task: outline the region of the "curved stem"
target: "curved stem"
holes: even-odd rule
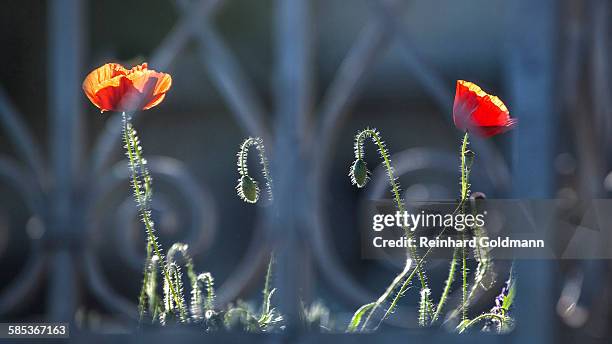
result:
[[[375,331],[379,327],[386,318],[390,315],[397,304],[400,298],[405,292],[408,288],[412,279],[417,271],[415,267],[410,275],[406,279],[399,290],[395,297],[390,306],[375,328]],[[428,255],[433,251],[434,247],[430,247],[424,254],[420,261],[417,262],[417,267],[423,264]],[[443,235],[447,227],[444,227],[437,236],[438,238]],[[363,328],[362,326],[362,331],[365,327],[365,323]],[[370,317],[372,313],[370,313],[368,317]]]
[[[396,180],[388,151],[383,141],[381,140],[380,135],[375,129],[371,129],[367,128],[359,133],[356,138],[355,151],[357,159],[363,159],[364,151],[364,140],[371,136],[373,142],[377,145],[379,153],[383,161],[390,182],[391,190],[393,194],[396,205],[399,211],[405,211],[405,205],[401,199],[399,186]]]
[[[499,321],[502,325],[502,327],[505,320],[506,319],[502,316],[497,314],[491,313],[484,313],[471,320],[468,321],[467,319],[461,323],[460,324],[457,328],[458,332],[461,333],[480,322],[481,321],[491,319],[495,319]]]
[[[258,152],[262,173],[266,182],[266,188],[268,193],[268,197],[271,202],[273,200],[272,183],[268,162],[263,141],[260,137],[248,137],[241,145],[238,154],[237,153],[238,159],[237,164],[240,177],[249,176],[248,171],[248,163],[247,163],[249,147],[254,146]]]
[[[367,128],[358,133],[355,139],[355,159],[363,159],[365,153],[364,148],[365,139],[370,138],[376,144],[386,170],[394,200],[399,211],[402,212],[407,211],[401,198],[399,186],[394,175],[394,170],[392,166],[389,152],[381,138],[379,133],[374,129]],[[411,264],[411,260],[407,260],[406,266],[404,270],[392,283],[384,294],[384,299],[379,298],[370,311],[361,329],[365,329],[369,320],[376,310],[385,300],[391,292],[397,288],[403,277],[409,268],[409,264]],[[407,278],[409,282],[416,271],[421,284],[421,289],[423,290],[428,288],[425,274],[423,270],[423,260],[419,258],[415,247],[411,247],[409,253],[413,260],[420,263],[415,266],[412,274]],[[413,236],[409,228],[403,227],[407,239],[411,239]],[[431,302],[427,301],[427,312],[432,313]],[[387,311],[383,319],[390,313]],[[402,295],[401,291],[398,295]]]

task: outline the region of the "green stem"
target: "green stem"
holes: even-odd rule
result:
[[[461,149],[461,201],[462,203],[467,199],[469,191],[469,168],[467,165],[467,160],[466,155],[467,151],[467,147],[469,143],[469,135],[467,131],[463,138]]]
[[[275,254],[271,253],[265,279],[263,292],[262,311],[262,316],[269,313],[271,308],[270,301],[271,286],[272,278],[272,270],[274,262],[274,255]]]
[[[448,296],[454,279],[458,256],[459,251],[461,251],[462,265],[462,302],[460,307],[462,312],[462,321],[467,315],[467,304],[468,300],[467,295],[467,277],[466,254],[465,248],[455,248],[453,252],[453,256],[450,263],[449,270],[449,274],[445,284],[445,286],[432,321],[432,323],[436,322],[439,319]],[[464,212],[464,206],[469,194],[469,178],[470,166],[468,166],[466,154],[469,141],[469,135],[466,131],[461,145],[460,156],[460,169],[461,175],[460,202],[455,212],[458,211]],[[462,234],[462,238],[464,238],[464,234]]]
[[[443,308],[446,303],[447,298],[450,292],[452,283],[453,283],[456,270],[458,251],[456,247],[453,252],[453,256],[450,263],[448,276],[445,285],[444,289],[439,302],[437,306],[436,311],[432,319],[432,324],[436,322],[439,318],[443,309]]]
[[[139,303],[138,307],[139,313],[139,326],[142,321],[144,317],[145,309],[145,304],[147,300],[147,290],[148,282],[149,266],[151,259],[151,247],[147,242],[146,249],[146,255],[143,274],[143,279],[142,286],[139,298]],[[151,300],[148,301],[151,303]]]
[[[248,171],[248,164],[247,164],[249,148],[253,145],[258,152],[261,169],[262,174],[266,182],[266,187],[268,195],[268,200],[273,201],[272,182],[268,160],[266,154],[265,148],[263,141],[260,137],[249,137],[240,145],[240,150],[237,155],[238,157],[237,164],[240,177],[246,176],[250,178]]]
[[[391,304],[377,325],[374,330],[378,329],[378,328],[382,323],[392,312],[397,305],[401,296],[405,293],[409,285],[417,270],[415,266],[410,275],[406,279],[399,290]],[[433,247],[430,247],[425,253],[421,259],[421,260],[417,262],[417,267],[422,265],[429,254],[433,251]],[[438,235],[438,237],[442,236],[447,228],[443,228]],[[372,313],[371,311],[366,322],[367,322]],[[363,331],[365,328],[365,323],[362,329]]]
[[[152,193],[151,179],[145,171],[144,166],[146,163],[141,154],[141,150],[135,146],[137,139],[135,136],[134,131],[131,127],[130,120],[127,114],[123,111],[122,116],[124,124],[124,141],[127,154],[129,160],[132,184],[136,201],[138,206],[142,221],[145,226],[148,238],[148,243],[153,249],[153,251],[161,260],[163,256],[160,249],[153,231],[154,226],[150,211],[147,207],[149,200],[147,199]],[[183,307],[182,300],[180,300],[172,282],[172,280],[164,264],[161,264],[164,276],[169,285],[173,298],[181,311]],[[143,175],[144,189],[142,191],[138,176],[138,168]]]
[[[394,175],[393,169],[388,151],[378,132],[373,129],[365,129],[357,135],[356,141],[358,142],[358,146],[363,147],[363,142],[368,136],[373,138],[373,142],[377,145],[380,156],[383,160],[390,184],[392,193],[398,210],[401,212],[407,211],[401,198],[399,186]],[[421,282],[422,289],[427,287],[426,279],[420,265],[417,265],[417,273]],[[416,251],[417,250],[413,246],[410,253],[415,261],[420,261]],[[356,149],[356,159],[363,159],[363,149]],[[405,233],[408,239],[412,239],[412,233],[407,227],[403,227]]]
[[[358,133],[355,140],[355,158],[358,160],[363,159],[364,153],[364,143],[366,139],[371,137],[373,142],[377,145],[379,153],[383,161],[388,177],[392,192],[397,208],[401,213],[407,210],[401,198],[399,186],[394,175],[394,171],[388,151],[378,132],[374,129],[367,128]],[[419,278],[421,286],[421,290],[428,289],[427,282],[423,267],[424,259],[419,259],[418,253],[415,247],[411,247],[409,253],[413,261],[418,262],[414,268],[414,270],[403,284],[402,288],[406,287],[416,271]],[[361,328],[362,330],[366,329],[367,324],[371,317],[392,291],[396,289],[401,282],[402,278],[395,278],[391,285],[387,288],[384,299],[379,298],[369,312]],[[403,227],[405,234],[408,239],[412,239],[413,235],[409,228]],[[430,314],[434,313],[431,307],[432,303],[427,300],[426,311]],[[390,312],[389,312],[398,300],[394,300],[394,304],[389,308],[381,320],[381,323]],[[408,266],[406,266],[403,272],[398,277],[403,277],[407,271]],[[402,295],[404,291],[399,291],[397,299]],[[411,264],[411,260],[407,260],[407,264]]]
[[[467,293],[468,293],[467,271],[467,267],[466,250],[463,246],[461,250],[462,252],[462,317],[462,321],[467,319],[468,307],[468,297]],[[462,240],[466,237],[462,232]]]
[[[479,322],[484,320],[493,319],[497,319],[502,325],[502,327],[505,320],[506,319],[502,316],[497,314],[491,313],[484,313],[471,320],[467,320],[462,321],[457,328],[458,332],[461,333],[473,326]]]
[[[461,198],[460,202],[463,213],[464,211],[463,207],[469,195],[469,176],[470,168],[467,164],[466,157],[469,135],[466,130],[461,147]],[[462,316],[461,320],[463,321],[467,319],[468,307],[468,300],[467,263],[467,253],[465,247],[461,247],[462,263],[462,302],[461,306],[462,310]],[[465,230],[462,233],[462,239],[465,239]]]

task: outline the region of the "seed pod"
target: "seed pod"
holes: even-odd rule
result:
[[[250,203],[256,203],[259,197],[259,191],[258,183],[249,176],[245,175],[240,178],[237,188],[237,191],[240,198],[244,201]]]
[[[369,172],[366,165],[365,161],[361,159],[357,159],[351,167],[349,175],[351,178],[351,182],[359,188],[364,187],[369,179]]]

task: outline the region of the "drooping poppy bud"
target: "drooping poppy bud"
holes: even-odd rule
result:
[[[240,198],[246,202],[251,203],[256,203],[258,200],[260,191],[257,182],[247,175],[243,175],[239,180],[239,182],[236,188],[238,194]]]
[[[359,189],[366,185],[369,179],[369,175],[370,173],[367,168],[365,161],[361,159],[357,159],[351,166],[349,174],[352,184],[356,185]]]

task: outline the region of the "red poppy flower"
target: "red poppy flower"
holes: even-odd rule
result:
[[[516,119],[510,118],[508,109],[498,97],[488,94],[475,84],[467,81],[457,80],[456,92],[453,109],[453,118],[455,125],[458,129],[472,133],[482,137],[490,137],[507,131],[513,128],[517,123]]]
[[[136,66],[129,70],[116,63],[107,63],[88,74],[84,81],[82,86],[85,93],[91,102],[103,112],[110,111],[129,112],[139,110],[147,110],[157,105],[163,101],[167,92],[171,86],[172,80],[169,74],[158,72],[148,69],[147,63]]]

